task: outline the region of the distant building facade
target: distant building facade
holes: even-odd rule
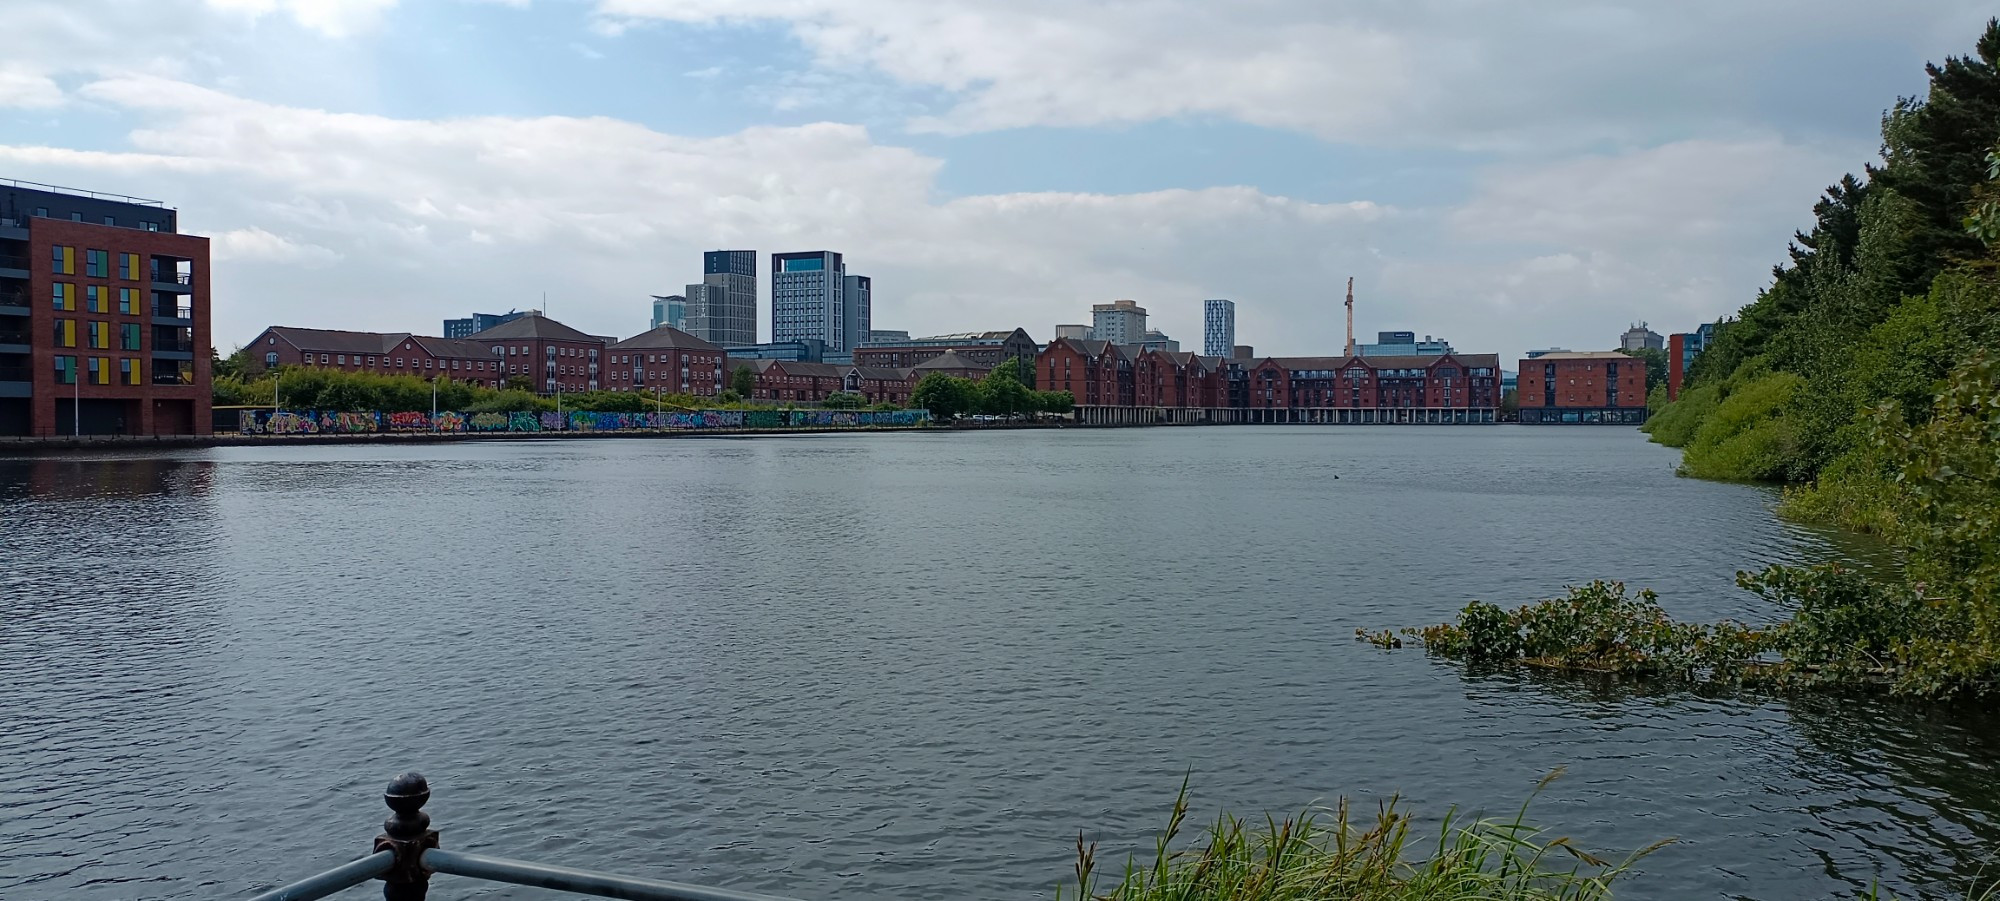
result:
[[[465,382],[495,388],[502,386],[509,369],[510,357],[487,343],[473,340],[419,336],[408,333],[385,333],[272,326],[259,333],[245,348],[250,354],[245,369],[254,375],[278,367],[326,368],[354,372],[361,371]],[[520,369],[521,354],[515,354],[510,360]]]
[[[724,347],[727,356],[733,360],[763,359],[818,363],[825,362],[826,344],[816,339],[774,342],[754,345]]]
[[[671,326],[660,326],[634,337],[609,345],[605,350],[604,382],[606,390],[653,392],[711,397],[719,394],[726,384],[725,354],[722,348]]]
[[[1115,345],[1136,344],[1142,340],[1147,330],[1147,310],[1131,300],[1118,300],[1107,304],[1098,304],[1093,306],[1092,340],[1104,341]]]
[[[1696,358],[1713,343],[1717,327],[1715,323],[1705,323],[1691,333],[1677,333],[1668,337],[1668,397],[1669,401],[1678,399],[1683,384]]]
[[[914,339],[892,343],[863,345],[851,353],[852,364],[881,367],[912,368],[946,352],[952,352],[990,368],[1009,358],[1033,360],[1041,348],[1023,329],[1017,328],[1010,331],[971,332]]]
[[[1630,327],[1621,337],[1621,349],[1626,351],[1655,350],[1665,350],[1665,337],[1647,328],[1648,324],[1643,322]]]
[[[1616,351],[1550,353],[1520,361],[1517,396],[1520,421],[1524,424],[1642,424],[1646,418],[1646,362]]]
[[[1204,354],[1213,357],[1227,357],[1231,355],[1235,339],[1235,307],[1234,302],[1226,299],[1209,299],[1204,302]]]
[[[696,285],[688,285],[686,293],[686,331],[698,338],[720,346],[756,344],[758,339],[756,252],[751,250],[723,250],[704,252],[704,273],[700,291]]]
[[[1447,340],[1424,336],[1420,341],[1415,333],[1410,331],[1378,331],[1377,342],[1357,344],[1356,353],[1362,356],[1440,356],[1455,352]]]
[[[611,342],[601,337],[589,335],[535,311],[526,315],[478,333],[465,340],[489,349],[491,357],[503,360],[503,374],[527,377],[544,394],[597,390],[602,386],[602,358],[604,350]]]
[[[442,331],[444,337],[454,339],[467,338],[476,333],[516,319],[527,314],[517,311],[511,311],[504,314],[494,314],[476,313],[469,317],[443,320]]]
[[[872,329],[868,334],[868,338],[864,343],[880,343],[907,342],[912,338],[908,330],[890,330]]]
[[[1570,353],[1573,352],[1565,348],[1555,347],[1544,349],[1527,351],[1525,355],[1527,359],[1537,359],[1543,356],[1553,354]]]
[[[845,344],[832,348],[837,353],[849,352],[872,339],[872,278],[860,275],[844,274],[843,308]]]
[[[686,324],[686,299],[684,295],[672,295],[664,296],[654,295],[652,299],[652,314],[649,327],[655,329],[665,326],[685,330]]]
[[[851,342],[847,341],[846,280],[842,254],[830,251],[775,253],[770,256],[772,341],[779,343],[804,339],[820,340],[836,351],[851,349]]]
[[[1157,329],[1148,329],[1136,343],[1142,348],[1146,349],[1170,352],[1180,352],[1180,343]]]

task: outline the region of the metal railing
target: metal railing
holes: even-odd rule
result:
[[[0,185],[5,185],[54,192],[99,199],[115,200],[121,202],[154,206],[165,208],[163,201],[135,197],[115,193],[99,192],[16,179],[0,179]]]
[[[631,901],[790,901],[779,897],[656,880],[628,877],[440,849],[440,833],[430,827],[430,816],[421,809],[431,796],[427,782],[420,774],[406,773],[390,781],[383,798],[392,811],[368,856],[256,896],[249,901],[314,901],[376,879],[382,880],[384,901],[424,901],[431,875],[435,873]]]
[[[28,269],[29,265],[28,258],[18,255],[14,255],[0,254],[0,268],[23,269]]]
[[[153,315],[157,317],[184,319],[192,319],[192,305],[180,305],[180,306],[161,304],[153,307]]]

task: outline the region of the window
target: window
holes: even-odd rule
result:
[[[145,230],[151,232],[157,232],[159,229],[159,224],[151,221],[141,221],[141,227]]]
[[[67,319],[55,319],[54,324],[54,332],[53,341],[55,347],[76,347],[76,321]]]
[[[44,207],[37,207],[34,214],[37,217],[48,218],[48,208]]]
[[[85,300],[85,307],[88,311],[96,313],[108,313],[108,289],[94,285],[89,285],[84,288]]]
[[[57,282],[52,285],[53,309],[65,311],[75,311],[75,292],[73,284]]]
[[[76,356],[54,356],[54,363],[57,375],[56,379],[59,384],[75,384],[77,375],[76,368]]]
[[[52,251],[52,273],[60,275],[75,275],[74,258],[74,248],[65,246],[53,246]]]
[[[83,215],[79,212],[72,212],[70,215],[70,220],[74,222],[83,222]]]
[[[451,363],[451,367],[454,371],[460,369],[460,361],[454,360]]]
[[[138,310],[136,289],[128,288],[118,288],[119,303],[118,309],[121,314],[136,314]]]
[[[320,363],[325,364],[329,361],[329,356],[323,353],[319,355],[319,359]]]
[[[103,224],[107,226],[115,226],[115,218],[111,216],[105,216],[103,219]]]
[[[86,251],[86,276],[94,278],[109,278],[109,251],[92,249]]]
[[[91,321],[87,323],[88,345],[93,348],[103,349],[109,347],[109,333],[108,324],[100,321]]]
[[[340,365],[346,365],[346,357],[343,353],[342,355],[337,355],[336,362]]]
[[[132,253],[120,253],[119,258],[119,266],[120,278],[125,280],[136,281],[140,280],[140,258],[138,254]]]
[[[110,384],[108,358],[92,357],[88,359],[88,375],[90,383],[104,385]]]
[[[121,382],[128,385],[139,385],[140,367],[136,366],[132,359],[120,359],[120,370]]]
[[[404,358],[395,358],[395,367],[399,368],[403,367],[404,363]]]
[[[430,369],[435,367],[435,360],[426,359],[425,362],[425,368]]]
[[[276,351],[266,352],[265,361],[267,367],[275,367],[278,363],[278,355]]]

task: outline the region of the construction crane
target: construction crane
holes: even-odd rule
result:
[[[1346,344],[1346,355],[1350,357],[1355,355],[1356,349],[1354,327],[1354,297],[1353,288],[1354,278],[1350,277],[1347,283],[1347,292],[1345,304],[1347,321],[1346,326],[1347,339]]]

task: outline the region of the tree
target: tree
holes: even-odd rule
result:
[[[506,376],[503,380],[503,390],[519,392],[535,393],[535,387],[530,378],[524,375],[515,374]]]
[[[250,358],[250,351],[244,347],[238,347],[227,357],[218,356],[216,349],[211,347],[212,378],[239,377],[245,376]]]
[[[1504,391],[1500,402],[1499,409],[1502,419],[1511,421],[1517,417],[1519,405],[1518,389],[1509,388]]]
[[[1646,383],[1648,390],[1655,386],[1666,385],[1668,377],[1668,357],[1664,351],[1652,348],[1644,348],[1637,350],[1627,350],[1621,351],[1626,355],[1644,360],[1646,365]]]
[[[730,386],[739,397],[746,398],[755,397],[756,379],[756,374],[753,368],[747,365],[741,365],[733,371]]]
[[[1003,374],[1010,377],[1024,387],[1031,390],[1035,388],[1035,379],[1036,373],[1033,361],[1027,358],[1010,358],[1004,360],[989,373],[988,378]]]
[[[822,406],[829,409],[860,409],[866,405],[866,400],[862,395],[848,392],[835,392],[828,395],[822,402]]]
[[[1072,411],[1074,407],[1074,397],[1069,391],[1039,391],[1034,393],[1035,408],[1040,412],[1055,414],[1066,414]]]
[[[935,419],[948,420],[972,411],[979,398],[978,385],[970,380],[932,372],[921,380],[912,393],[911,403],[917,407],[928,410]]]
[[[1034,404],[1032,392],[1019,381],[1016,367],[1010,362],[991,371],[978,386],[977,406],[980,412],[991,415],[1009,415],[1032,411]]]

